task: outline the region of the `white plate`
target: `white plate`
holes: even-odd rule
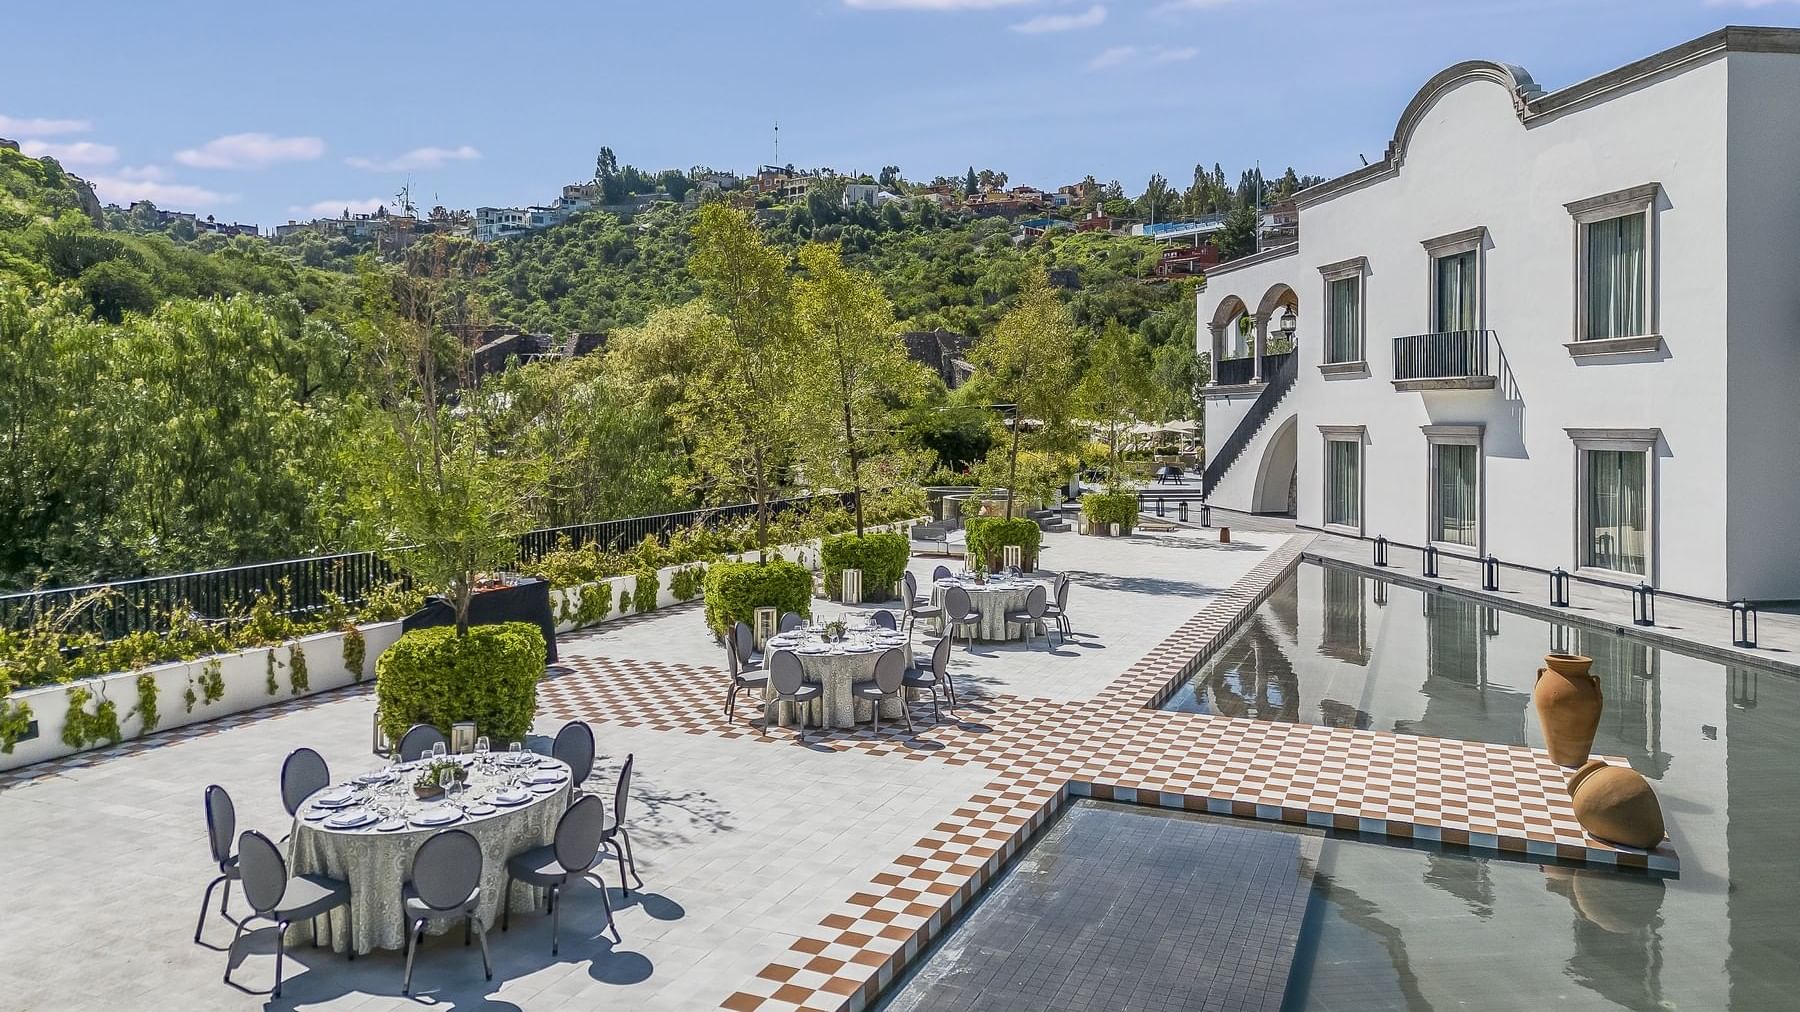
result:
[[[347,807],[355,802],[355,792],[345,791],[322,794],[315,799],[314,803],[316,807],[328,809],[339,809]]]
[[[438,806],[418,813],[411,818],[411,822],[417,826],[429,827],[447,825],[452,823],[462,818],[462,813],[455,809],[442,806]]]
[[[829,648],[823,647],[801,647],[794,652],[810,656],[822,655],[830,652]]]
[[[384,770],[361,775],[355,778],[355,782],[360,785],[371,786],[389,783],[394,779],[393,775]]]
[[[860,654],[873,652],[874,647],[866,646],[847,646],[843,649],[845,653]]]
[[[526,803],[531,799],[530,793],[524,790],[511,789],[501,792],[494,797],[494,801],[497,805],[508,806],[513,806]]]
[[[375,827],[376,830],[382,832],[392,832],[408,828],[408,823],[403,819],[395,818],[391,818],[378,823]]]
[[[494,805],[483,803],[470,804],[466,810],[468,815],[473,816],[484,816],[492,814],[497,810]]]
[[[548,794],[553,793],[559,789],[560,784],[532,784],[530,790],[535,794]]]
[[[376,815],[366,809],[360,808],[354,808],[339,812],[325,820],[324,824],[327,828],[336,829],[347,829],[358,828],[378,820]]]
[[[567,774],[553,770],[537,771],[529,775],[528,782],[534,785],[541,784],[558,784],[567,779]]]

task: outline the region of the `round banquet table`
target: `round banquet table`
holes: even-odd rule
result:
[[[905,640],[891,641],[864,652],[854,652],[844,648],[828,648],[825,652],[809,653],[798,647],[805,642],[805,636],[797,639],[777,637],[770,641],[770,653],[786,650],[799,657],[805,682],[820,685],[823,690],[822,697],[806,705],[806,723],[814,727],[853,728],[857,723],[873,720],[874,702],[851,697],[853,683],[873,680],[877,659],[891,646],[901,650],[907,668],[913,667],[914,661],[910,643]],[[773,703],[773,685],[764,691],[779,725],[785,727],[795,723],[795,704],[788,702]],[[882,719],[903,720],[902,701],[896,698],[881,703]]]
[[[377,948],[403,948],[406,937],[402,898],[415,852],[433,834],[448,829],[465,829],[479,842],[483,858],[479,912],[490,931],[496,926],[505,889],[507,858],[553,841],[556,824],[572,800],[568,766],[557,759],[525,752],[537,765],[511,767],[505,754],[493,754],[485,764],[470,756],[452,757],[470,769],[467,782],[451,799],[418,800],[412,785],[424,763],[402,764],[398,777],[385,783],[348,782],[321,790],[304,802],[298,811],[289,845],[288,859],[290,874],[319,874],[349,882],[354,938],[347,938],[342,907],[318,919],[323,938],[338,953],[351,944],[359,955]],[[388,810],[398,815],[355,828],[333,829],[325,819],[357,807]],[[512,807],[493,803],[513,778],[534,776],[561,777],[555,783],[520,787],[530,798]],[[413,821],[427,810],[445,805],[458,810],[456,821],[440,826],[419,826]],[[538,889],[520,884],[513,887],[512,909],[528,913],[540,900]],[[312,940],[311,922],[291,924],[287,941],[292,944]],[[358,800],[343,809],[330,809],[323,804],[348,792]],[[427,926],[434,935],[449,930],[455,922],[441,918]]]
[[[961,586],[969,595],[972,605],[981,617],[976,626],[975,638],[984,641],[1004,641],[1016,638],[1014,632],[1016,625],[1005,621],[1006,613],[1023,611],[1030,591],[1041,583],[1037,580],[1019,579],[1003,582],[976,583],[953,578],[935,582],[930,600],[934,606],[942,606],[945,590],[952,586]]]

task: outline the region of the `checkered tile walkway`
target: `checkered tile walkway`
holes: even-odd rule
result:
[[[793,946],[787,958],[771,963],[721,1005],[733,1010],[858,1009],[867,1007],[1069,798],[1084,796],[1441,842],[1446,844],[1675,872],[1679,861],[1667,843],[1651,852],[1615,848],[1586,838],[1575,820],[1563,787],[1564,772],[1539,751],[1513,746],[1155,710],[1262,599],[1297,560],[1311,536],[1296,535],[1091,700],[1062,702],[1002,695],[959,708],[932,726],[928,706],[915,708],[916,733],[893,727],[809,734],[804,747],[988,767],[997,776]],[[723,719],[725,673],[713,667],[577,656],[541,688],[539,709],[544,715],[797,747],[795,731]]]

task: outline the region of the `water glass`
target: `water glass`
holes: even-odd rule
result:
[[[522,742],[518,741],[513,741],[508,744],[509,759],[514,765],[518,764],[522,757]]]
[[[490,747],[490,742],[488,737],[484,735],[476,738],[474,745],[474,750],[477,762],[485,766],[489,757]]]
[[[433,742],[432,751],[433,760],[439,760],[444,759],[447,755],[447,746],[445,742],[441,741]]]
[[[439,783],[445,794],[447,800],[451,797],[457,782],[456,772],[446,769],[439,773]]]

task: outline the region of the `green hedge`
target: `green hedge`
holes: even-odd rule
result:
[[[516,622],[472,627],[466,636],[458,638],[452,625],[409,631],[377,658],[376,689],[379,720],[389,740],[398,741],[413,723],[431,724],[448,736],[452,723],[474,720],[479,733],[498,743],[523,739],[532,724],[537,704],[537,685],[544,671],[546,646],[541,630],[534,624]]]
[[[765,606],[777,608],[778,613],[795,612],[807,618],[811,615],[812,577],[809,570],[795,562],[771,561],[766,563],[748,562],[723,562],[713,565],[707,572],[705,580],[705,619],[710,629],[721,638],[737,620],[753,624],[755,608]]]
[[[835,599],[841,597],[841,574],[844,569],[862,570],[864,598],[870,601],[886,601],[905,569],[910,555],[910,543],[905,535],[892,532],[868,534],[860,538],[853,533],[824,538],[821,553],[827,596]]]
[[[1029,571],[1036,568],[1041,543],[1042,533],[1036,522],[1028,518],[970,517],[965,521],[966,539],[966,559],[972,564],[984,564],[989,571],[996,571],[1004,565],[1003,547],[1016,544],[1023,549],[1023,568]]]
[[[1117,493],[1090,493],[1082,497],[1081,506],[1083,515],[1091,525],[1119,524],[1122,534],[1130,534],[1139,516],[1139,502],[1135,493],[1121,492]]]

